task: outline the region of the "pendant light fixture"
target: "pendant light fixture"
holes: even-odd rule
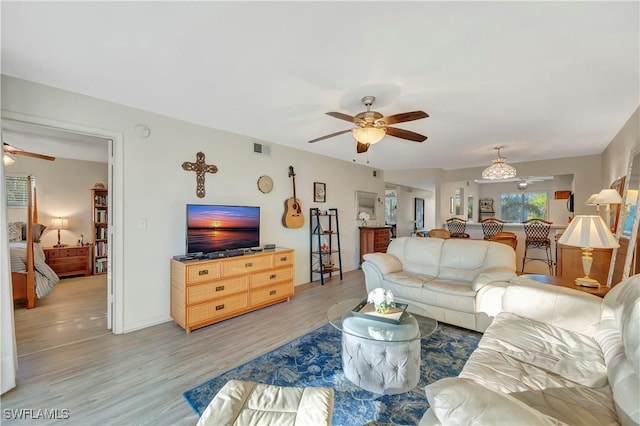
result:
[[[516,169],[512,166],[505,163],[505,158],[500,155],[500,150],[504,147],[499,146],[494,148],[497,152],[498,157],[494,159],[492,165],[486,168],[482,173],[482,179],[495,180],[514,178],[516,175]]]

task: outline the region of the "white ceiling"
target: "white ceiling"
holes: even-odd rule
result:
[[[2,2],[2,73],[247,136],[263,142],[281,144],[382,169],[444,168],[449,169],[488,165],[495,156],[494,146],[501,145],[509,163],[601,153],[640,103],[640,47],[639,2],[157,2]],[[431,117],[395,126],[429,136],[423,144],[387,136],[365,154],[355,154],[355,143],[349,133],[310,145],[308,140],[350,128],[349,123],[324,115],[331,110],[353,115],[365,109],[359,100],[367,94],[378,97],[373,109],[385,115],[424,109]]]

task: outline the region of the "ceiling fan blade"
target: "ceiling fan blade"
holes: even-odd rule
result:
[[[369,149],[370,145],[371,144],[358,142],[357,143],[356,149],[357,153],[363,153],[367,151]]]
[[[356,118],[347,114],[342,113],[338,112],[327,112],[326,114],[332,117],[347,121],[353,123],[357,122]]]
[[[429,117],[429,115],[423,111],[412,111],[414,112],[409,112],[397,114],[385,117],[384,118],[385,125],[389,125],[404,122],[416,120]]]
[[[347,129],[347,130],[340,131],[332,134],[327,135],[308,141],[308,143],[314,143],[318,141],[326,139],[343,134],[351,131],[351,129]]]
[[[34,153],[26,151],[16,148],[12,146],[7,143],[3,142],[4,151],[9,153],[13,155],[19,155],[31,157],[45,160],[50,161],[54,161],[55,157],[50,156],[42,154]]]
[[[386,127],[386,131],[387,135],[388,135],[400,138],[417,142],[422,142],[428,138],[423,135],[407,130],[390,127]]]

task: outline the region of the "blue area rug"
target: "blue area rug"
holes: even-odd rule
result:
[[[185,392],[184,397],[199,417],[220,388],[230,379],[240,379],[281,386],[324,386],[333,388],[335,393],[335,405],[332,423],[337,426],[364,425],[371,422],[404,425],[417,425],[428,406],[423,386],[445,377],[457,376],[481,337],[479,333],[439,323],[436,333],[422,341],[421,364],[421,377],[418,386],[409,392],[396,395],[380,395],[363,390],[350,382],[344,375],[341,364],[341,333],[328,323],[311,332]]]

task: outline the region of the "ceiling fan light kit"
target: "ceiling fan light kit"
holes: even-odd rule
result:
[[[356,141],[365,144],[374,144],[380,142],[385,136],[386,132],[383,128],[379,128],[372,126],[366,126],[364,127],[357,127],[352,129],[352,133]]]
[[[3,160],[5,166],[10,166],[14,164],[16,160],[13,156],[7,153],[4,153]]]
[[[505,162],[506,159],[500,155],[500,150],[504,147],[500,146],[501,147],[495,147],[498,153],[498,157],[493,160],[493,163],[482,172],[482,179],[497,180],[514,178],[517,173],[515,168]]]

